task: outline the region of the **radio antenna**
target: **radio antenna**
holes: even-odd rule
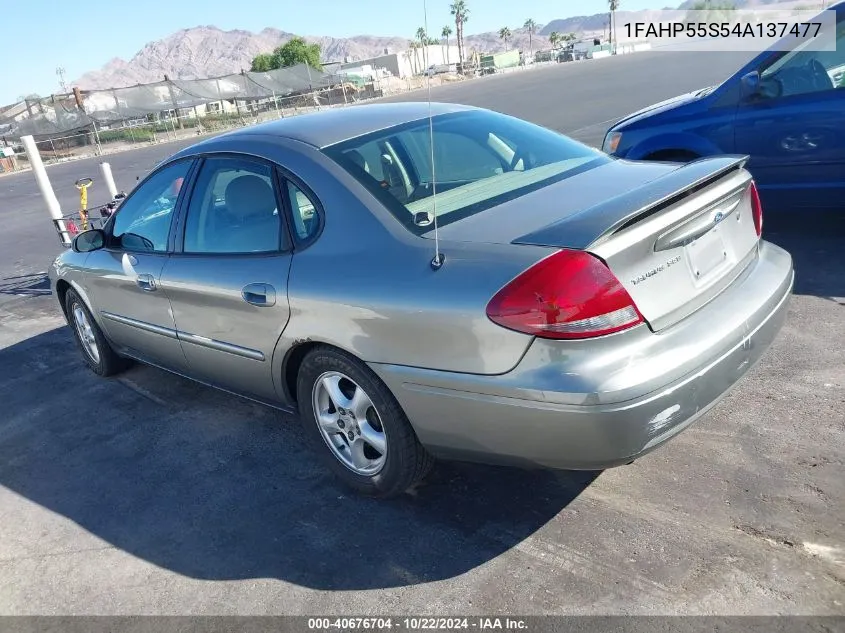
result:
[[[445,260],[445,256],[440,252],[439,243],[437,204],[436,196],[437,194],[433,129],[433,122],[431,88],[431,75],[430,68],[426,68],[426,72],[428,93],[428,116],[430,143],[431,177],[432,183],[432,210],[434,230],[435,250],[434,256],[430,263],[433,270],[439,270],[442,266]],[[422,43],[423,45],[423,57],[426,57],[425,53],[427,44],[428,32],[426,0],[423,0],[425,38]]]

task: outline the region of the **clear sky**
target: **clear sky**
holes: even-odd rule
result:
[[[66,70],[65,80],[69,82],[90,70],[97,69],[114,57],[129,59],[148,42],[162,38],[180,29],[209,24],[224,29],[244,29],[256,32],[268,26],[303,35],[324,35],[343,37],[361,34],[411,37],[423,22],[423,0],[247,0],[147,0],[137,3],[112,0],[16,0],[3,10],[3,29],[6,44],[0,69],[0,105],[12,103],[22,95],[32,93],[44,95],[59,91],[58,66]],[[607,10],[607,0],[466,0],[470,11],[467,33],[493,31],[507,25],[512,28],[522,25],[529,17],[540,23],[571,16],[593,14]],[[449,10],[450,0],[427,0],[429,30],[439,32],[443,25],[453,23]],[[621,0],[621,9],[634,10],[678,5],[681,0]]]

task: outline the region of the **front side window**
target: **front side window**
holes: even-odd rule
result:
[[[281,247],[281,220],[272,175],[272,169],[269,165],[239,158],[221,157],[211,157],[206,159],[200,171],[187,211],[184,240],[184,253],[257,253],[278,251]]]
[[[814,41],[808,40],[761,69],[761,79],[764,89],[763,94],[774,98],[841,89],[845,89],[845,21],[840,21],[837,26],[836,51],[819,51],[807,50]]]
[[[162,252],[167,250],[167,242],[173,214],[181,188],[191,166],[191,161],[183,160],[163,168],[140,185],[121,205],[115,216],[111,232],[113,246],[134,251]]]
[[[346,141],[323,149],[325,153],[343,167],[369,190],[410,230],[419,235],[429,231],[435,207],[433,194],[436,190],[436,211],[440,225],[450,223],[612,160],[604,154],[557,133],[521,120],[489,111],[469,111],[436,116],[432,120],[432,130],[427,119],[412,122]]]

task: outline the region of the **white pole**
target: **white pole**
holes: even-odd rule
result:
[[[116,185],[114,181],[109,162],[101,162],[100,167],[101,173],[108,189],[112,200],[115,198],[118,192]]]
[[[71,238],[66,229],[59,203],[50,182],[36,145],[31,135],[21,136],[21,140],[29,160],[30,164],[48,211],[52,219],[58,220],[60,235],[64,244],[70,244]]]

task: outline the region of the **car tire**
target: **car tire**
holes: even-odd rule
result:
[[[73,289],[68,289],[65,298],[65,305],[67,317],[75,340],[86,363],[91,370],[99,376],[106,377],[114,375],[127,368],[129,361],[119,356],[110,345],[85,303]]]
[[[425,477],[433,465],[433,459],[420,443],[405,413],[386,385],[363,363],[351,355],[331,347],[321,346],[310,351],[303,360],[297,376],[297,396],[301,422],[314,448],[332,472],[348,486],[365,495],[382,498],[394,497],[403,493]],[[383,453],[376,447],[384,446]]]

